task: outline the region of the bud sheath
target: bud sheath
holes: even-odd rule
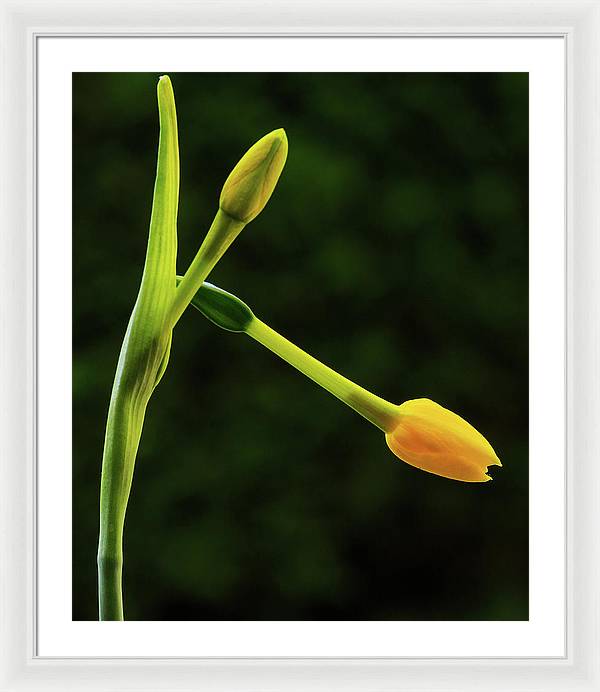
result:
[[[223,329],[234,332],[245,332],[254,318],[252,311],[246,304],[235,296],[212,284],[205,282],[197,292],[190,303],[213,323]]]

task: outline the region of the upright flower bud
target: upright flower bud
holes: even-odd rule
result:
[[[264,208],[273,192],[285,164],[288,148],[287,138],[284,129],[278,129],[264,136],[249,149],[234,168],[228,177],[222,189],[219,205],[221,210],[233,219],[246,223],[252,221]]]
[[[473,427],[458,415],[427,398],[405,401],[398,409],[398,422],[395,428],[386,434],[386,442],[393,453],[405,462],[422,470],[455,480],[470,482],[484,482],[492,479],[487,474],[487,467],[493,465],[502,465],[488,441]]]
[[[246,225],[258,215],[267,203],[276,185],[286,161],[288,145],[284,129],[278,129],[264,136],[250,148],[233,169],[223,187],[219,202],[219,208],[211,226],[194,259],[180,282],[174,297],[170,318],[171,325],[174,326],[217,262]]]

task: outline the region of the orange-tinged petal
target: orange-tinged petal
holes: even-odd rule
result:
[[[490,443],[473,426],[456,414],[428,399],[414,399],[400,405],[398,425],[390,432],[386,434],[386,442],[393,453],[407,463],[428,472],[452,479],[468,482],[484,482],[492,479],[487,474],[487,467],[493,465],[502,466]]]

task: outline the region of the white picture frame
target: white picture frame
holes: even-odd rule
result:
[[[2,240],[1,338],[3,399],[1,418],[2,461],[0,483],[1,503],[0,680],[1,690],[95,690],[154,689],[269,690],[382,689],[599,690],[599,588],[594,578],[600,567],[599,545],[594,530],[600,519],[598,455],[600,439],[594,425],[600,413],[597,364],[599,329],[597,296],[599,248],[596,239],[600,205],[596,200],[600,181],[599,113],[597,95],[600,73],[600,7],[596,2],[543,0],[529,3],[482,2],[372,2],[338,3],[229,1],[205,5],[182,2],[122,2],[113,5],[92,0],[87,2],[1,3],[4,56],[1,88],[4,149],[1,166]],[[565,657],[427,659],[359,658],[195,658],[43,658],[36,655],[36,456],[36,241],[35,42],[40,35],[65,35],[358,36],[563,36],[566,47],[567,106],[566,186],[567,198],[567,479],[567,641]]]

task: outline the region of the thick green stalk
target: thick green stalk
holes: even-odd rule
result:
[[[131,485],[136,454],[141,434],[146,404],[124,394],[117,394],[112,401],[106,435],[102,477],[101,528],[98,557],[99,595],[100,620],[123,620],[122,581],[123,553],[122,547],[124,522],[126,507]]]
[[[160,134],[157,169],[146,259],[139,292],[128,326],[119,357],[109,408],[102,465],[100,500],[100,530],[98,550],[98,570],[99,614],[101,620],[123,620],[122,592],[123,534],[125,515],[130,492],[137,451],[148,401],[166,366],[170,349],[171,333],[167,319],[176,288],[175,271],[177,245],[176,226],[179,186],[179,163],[176,112],[173,91],[168,77],[161,77],[157,87],[160,121]]]

